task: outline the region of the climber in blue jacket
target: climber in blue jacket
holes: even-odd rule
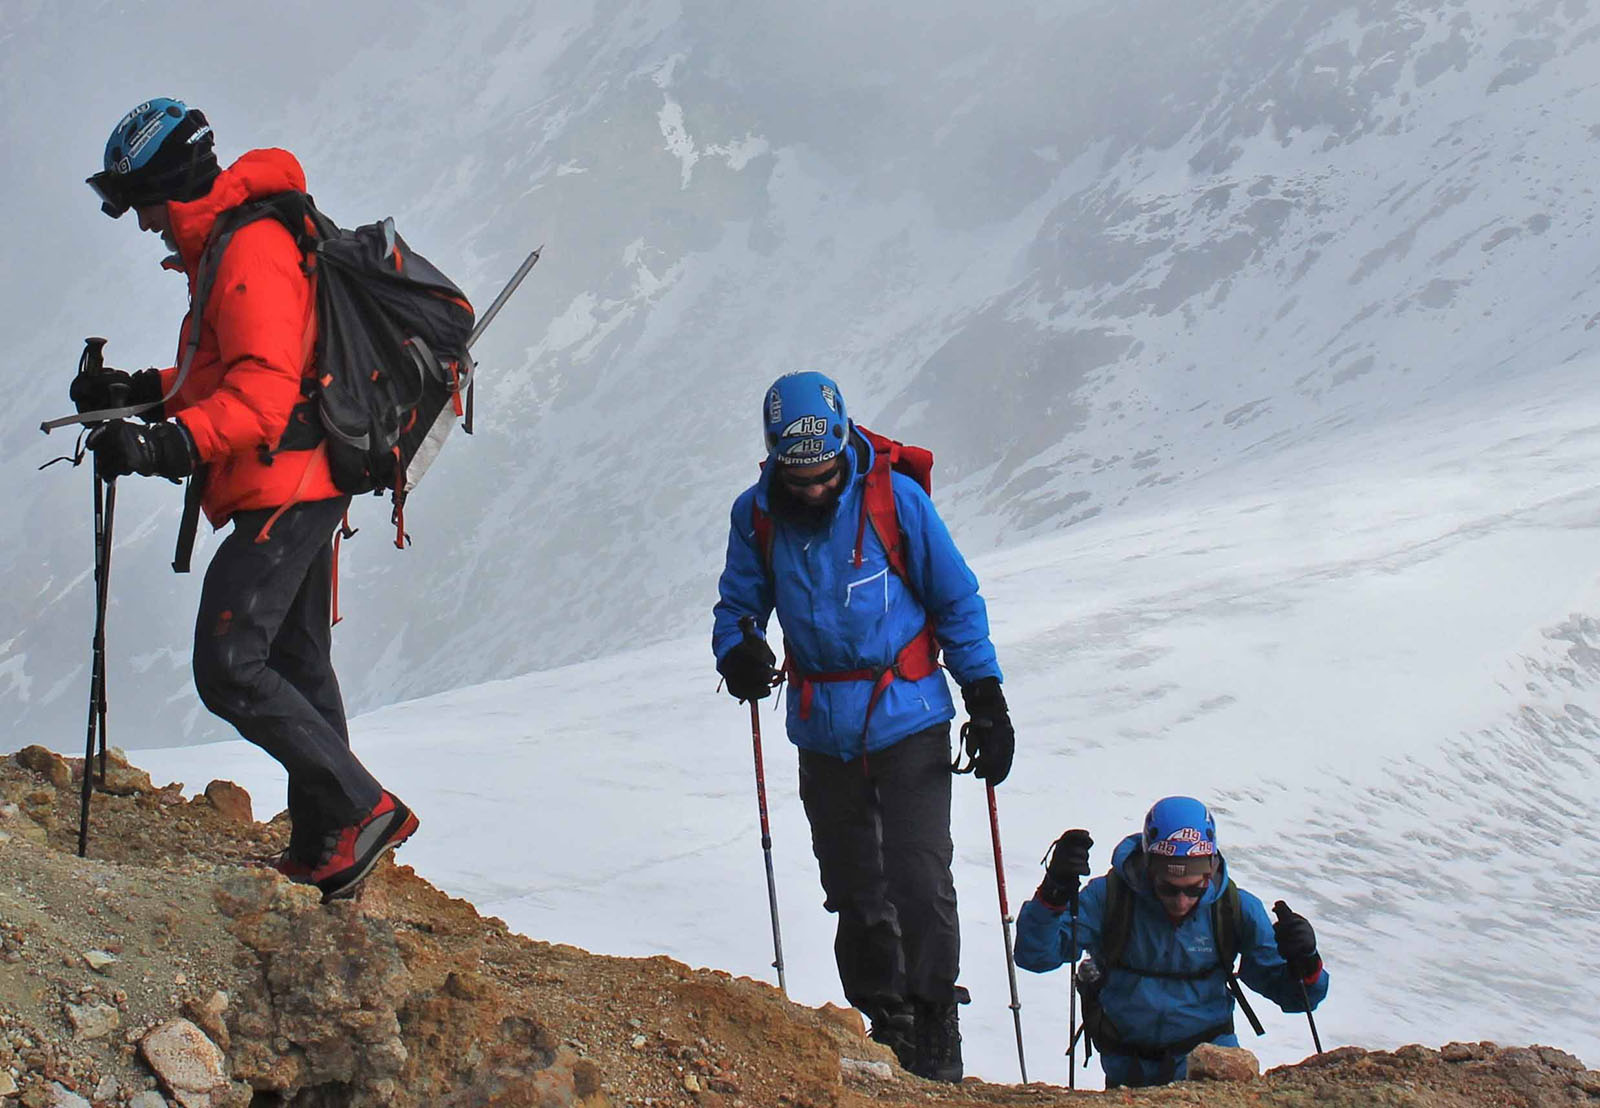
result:
[[[1274,923],[1259,898],[1233,884],[1217,845],[1215,822],[1203,803],[1190,797],[1169,797],[1157,802],[1148,812],[1142,832],[1127,836],[1114,851],[1111,870],[1078,891],[1078,877],[1089,873],[1090,836],[1082,829],[1065,832],[1052,849],[1045,879],[1020,912],[1015,948],[1016,964],[1042,974],[1089,954],[1077,971],[1085,1031],[1100,1054],[1108,1088],[1154,1086],[1185,1078],[1188,1052],[1201,1043],[1238,1047],[1233,1021],[1236,985],[1231,980],[1235,956],[1239,980],[1289,1013],[1314,1009],[1327,994],[1329,983],[1310,922],[1281,905]]]

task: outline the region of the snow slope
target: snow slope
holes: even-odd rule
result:
[[[1359,427],[1251,459],[1048,538],[977,558],[1020,736],[1016,770],[998,792],[1013,911],[1038,881],[1037,858],[1065,826],[1085,825],[1097,836],[1096,868],[1157,796],[1188,791],[1212,802],[1235,877],[1269,902],[1282,896],[1314,921],[1334,984],[1318,1020],[1325,1045],[1490,1039],[1560,1045],[1594,1065],[1600,1054],[1587,967],[1600,955],[1600,745],[1600,593],[1595,574],[1600,523],[1599,360],[1591,358],[1507,382],[1372,429]],[[771,952],[745,711],[715,689],[704,610],[693,634],[648,648],[389,706],[354,721],[354,742],[370,766],[421,813],[424,826],[401,860],[524,933],[608,953],[660,954],[771,979]],[[969,1070],[993,1081],[1017,1078],[985,808],[980,785],[963,779],[956,790],[957,875],[971,1006],[964,1014]],[[781,716],[765,711],[767,772],[790,991],[804,1002],[841,1001]],[[138,753],[154,773],[200,787],[216,776],[247,783],[263,816],[281,804],[282,774],[263,754],[237,743]],[[1030,1077],[1065,1083],[1066,976],[1020,974]],[[1247,1044],[1271,1064],[1310,1052],[1305,1019],[1262,1010],[1270,1036]]]

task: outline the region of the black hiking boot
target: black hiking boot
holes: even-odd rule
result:
[[[872,1023],[867,1037],[892,1050],[902,1068],[910,1071],[914,1065],[916,1054],[915,1019],[912,1007],[903,1001],[881,1005],[872,1005],[862,1009]]]
[[[957,1003],[931,1004],[917,1002],[915,1006],[915,1035],[916,1047],[914,1063],[909,1068],[915,1075],[931,1080],[950,1083],[961,1083],[964,1074]]]

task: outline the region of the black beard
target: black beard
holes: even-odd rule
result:
[[[811,532],[823,531],[828,528],[834,515],[843,481],[824,498],[815,503],[803,502],[786,488],[776,476],[769,482],[768,493],[769,504],[772,516],[799,530]]]

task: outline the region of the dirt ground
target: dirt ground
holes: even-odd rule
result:
[[[1160,1090],[1074,1093],[1048,1085],[934,1084],[901,1072],[888,1052],[864,1038],[855,1012],[793,1005],[767,983],[684,966],[665,957],[621,960],[517,935],[391,862],[383,863],[357,900],[329,906],[256,863],[286,843],[284,822],[248,823],[229,789],[186,801],[177,788],[155,788],[134,768],[117,765],[110,784],[125,795],[96,795],[88,860],[76,858],[79,765],[35,749],[0,759],[0,1105],[246,1108],[353,1105],[795,1108],[954,1105],[1038,1106],[1101,1103],[1237,1106],[1600,1106],[1600,1075],[1556,1048],[1462,1044],[1370,1053],[1350,1046],[1246,1082],[1194,1081]],[[154,1075],[140,1044],[149,1028],[181,1016],[196,1024],[222,1050],[227,1072],[209,1092],[183,1092]]]

